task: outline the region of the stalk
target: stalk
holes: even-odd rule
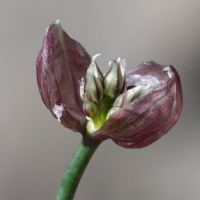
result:
[[[56,200],[73,200],[75,193],[81,178],[92,156],[96,150],[100,143],[101,142],[96,142],[91,139],[90,137],[85,137],[87,138],[83,138],[78,147],[69,165],[67,170],[60,187]]]

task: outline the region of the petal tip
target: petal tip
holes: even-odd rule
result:
[[[92,62],[95,62],[97,57],[101,55],[102,54],[97,54],[92,57]]]
[[[122,58],[118,57],[117,62],[118,63],[120,64],[121,63],[121,59]]]

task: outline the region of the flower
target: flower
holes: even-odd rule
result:
[[[131,70],[127,73],[125,73],[126,64],[125,60],[118,59],[109,61],[110,70],[103,76],[97,64],[96,59],[100,54],[95,55],[91,58],[84,48],[77,42],[69,37],[65,31],[61,27],[59,20],[58,20],[47,28],[42,49],[39,54],[37,61],[37,79],[40,93],[43,101],[54,117],[63,125],[67,128],[80,133],[85,137],[90,137],[94,140],[101,141],[111,138],[116,144],[126,148],[139,148],[144,147],[154,142],[170,130],[177,121],[181,113],[182,107],[182,92],[180,78],[173,66],[167,66],[158,64],[152,61],[141,64]]]

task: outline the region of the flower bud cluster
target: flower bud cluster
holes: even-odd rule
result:
[[[87,128],[89,132],[93,132],[101,127],[110,116],[118,110],[122,106],[127,106],[138,97],[148,93],[152,89],[148,86],[136,86],[124,92],[125,84],[125,78],[126,60],[121,60],[119,57],[116,62],[116,60],[112,60],[109,62],[110,70],[103,76],[96,62],[96,58],[101,54],[98,54],[92,57],[92,61],[90,65],[87,70],[86,79],[86,83],[85,85],[83,77],[80,82],[80,95],[83,102],[83,111],[87,116],[89,120]]]
[[[125,60],[121,60],[119,57],[117,61],[112,59],[109,63],[110,69],[104,76],[101,72],[96,62],[96,58],[101,54],[98,54],[92,57],[92,61],[87,70],[86,77],[86,85],[83,78],[79,81],[80,85],[80,96],[83,101],[83,110],[89,119],[93,121],[94,126],[100,128],[106,120],[106,116],[113,103],[118,96],[123,93],[125,82],[125,71],[126,65]]]
[[[92,57],[92,61],[87,70],[86,77],[86,83],[85,85],[83,77],[80,82],[80,95],[83,102],[83,111],[87,116],[89,120],[89,125],[87,126],[93,127],[91,131],[98,130],[113,113],[117,111],[122,104],[127,105],[135,99],[143,94],[147,93],[149,90],[149,86],[138,86],[128,90],[125,94],[124,92],[125,84],[125,79],[126,59],[122,60],[119,58],[116,60],[111,60],[109,63],[110,69],[104,76],[101,72],[96,62],[96,58],[101,54],[98,54]]]

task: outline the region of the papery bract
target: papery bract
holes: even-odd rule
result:
[[[147,82],[151,82],[153,90],[147,94],[138,98],[128,105],[129,106],[122,105],[119,110],[112,115],[104,125],[101,129],[94,133],[96,137],[110,138],[119,145],[126,148],[139,148],[144,147],[152,143],[158,139],[166,133],[171,129],[178,119],[181,113],[182,107],[182,92],[180,80],[179,76],[174,67],[161,65],[160,65],[152,61],[147,63],[143,63],[126,74],[127,78],[127,86],[129,87],[132,85],[147,85]],[[157,79],[151,80],[153,78]]]
[[[48,27],[45,34],[43,46],[39,54],[37,61],[37,79],[40,92],[42,98],[44,102],[47,107],[51,112],[55,118],[58,118],[56,114],[56,108],[63,106],[62,114],[59,119],[62,124],[66,127],[73,130],[82,133],[83,135],[87,132],[85,131],[87,120],[82,108],[83,107],[83,103],[80,97],[79,90],[79,82],[81,78],[85,78],[86,72],[89,65],[91,61],[91,58],[85,50],[79,43],[72,39],[63,31],[58,19],[57,21]]]
[[[60,24],[57,20],[54,24],[50,25],[45,34],[43,47],[38,57],[37,64],[37,76],[38,84],[41,96],[45,104],[56,119],[61,122],[64,126],[80,133],[84,136],[90,137],[95,140],[102,141],[110,138],[117,144],[126,148],[139,148],[144,147],[154,142],[170,130],[179,118],[182,108],[182,90],[179,75],[173,66],[168,66],[160,65],[152,61],[147,63],[143,63],[124,75],[125,65],[125,60],[111,61],[121,63],[120,67],[123,78],[120,74],[120,90],[116,93],[119,97],[110,101],[112,106],[110,114],[107,118],[103,118],[103,122],[99,128],[87,135],[86,126],[88,117],[86,115],[88,111],[92,116],[99,112],[95,109],[100,108],[100,114],[104,112],[104,107],[107,115],[109,110],[103,104],[107,97],[103,97],[98,98],[94,88],[98,88],[97,92],[102,91],[100,84],[103,82],[101,73],[98,68],[91,69],[100,76],[100,81],[95,87],[90,87],[89,82],[87,86],[87,93],[85,93],[84,86],[84,82],[88,68],[91,63],[91,58],[85,50],[80,44],[69,37],[62,29]],[[83,109],[83,99],[92,98],[96,103],[94,108],[85,104]],[[95,58],[99,55],[93,56],[92,65],[96,65]],[[85,96],[89,91],[92,88],[92,92],[89,96]],[[109,80],[107,85],[105,86],[109,88]],[[121,79],[125,79],[123,84]],[[114,94],[114,90],[112,87],[112,93]]]

